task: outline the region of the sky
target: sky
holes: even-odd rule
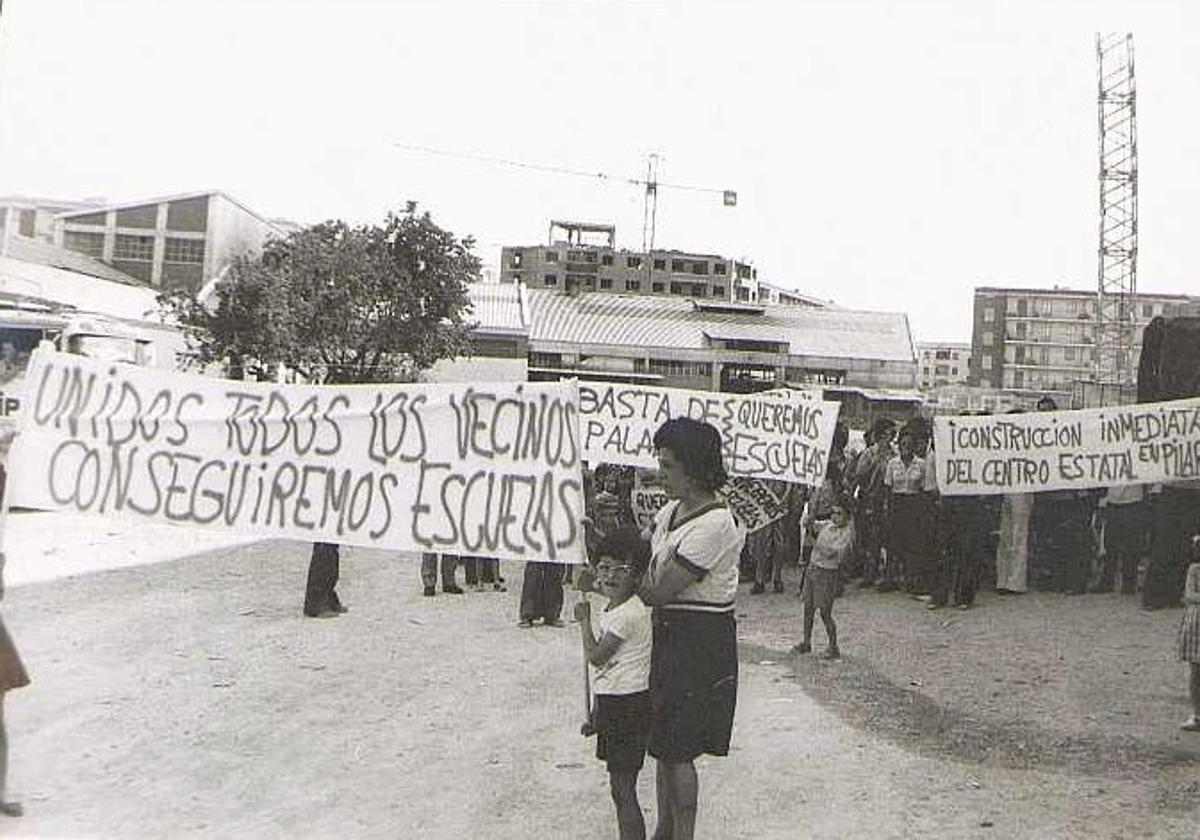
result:
[[[1096,287],[1098,237],[1096,31],[1133,31],[1136,55],[1139,171],[1139,288],[1144,291],[1200,294],[1191,246],[1200,230],[1200,49],[1200,4],[1192,0],[1146,0],[1134,3],[841,0],[837,2],[368,2],[364,0],[5,0],[0,18],[0,194],[125,200],[221,188],[263,215],[308,223],[334,217],[369,223],[412,200],[452,232],[473,236],[486,267],[497,268],[501,245],[545,244],[552,218],[616,224],[618,247],[641,248],[644,190],[620,179],[645,177],[648,153],[660,154],[660,182],[738,192],[737,207],[725,207],[719,193],[660,187],[655,245],[752,260],[766,281],[853,308],[906,312],[917,341],[970,340],[972,290],[979,285]],[[465,154],[605,174],[586,178],[458,157]]]

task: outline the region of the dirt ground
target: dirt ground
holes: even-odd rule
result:
[[[415,557],[344,549],[340,593],[352,612],[334,620],[300,618],[307,546],[277,542],[222,549],[180,560],[22,586],[8,593],[3,614],[35,681],[7,698],[6,715],[13,745],[12,788],[26,803],[26,817],[0,823],[0,835],[36,837],[615,837],[605,774],[578,730],[583,705],[577,628],[515,628],[520,564],[502,564],[511,591],[422,598]],[[930,611],[904,596],[849,592],[837,606],[844,659],[833,664],[786,654],[799,632],[799,603],[793,594],[750,596],[744,587],[739,602],[742,672],[733,753],[726,759],[701,760],[700,836],[725,838],[858,837],[1195,837],[1200,823],[1200,738],[1177,730],[1186,710],[1185,672],[1171,650],[1179,611],[1142,612],[1130,597],[1037,595],[1001,598],[984,593],[974,611]],[[655,823],[651,768],[639,784],[650,827]]]

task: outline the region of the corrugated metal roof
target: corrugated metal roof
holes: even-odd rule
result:
[[[903,313],[765,305],[762,314],[747,312],[713,312],[694,307],[689,299],[587,292],[574,297],[550,290],[526,289],[530,309],[530,341],[689,349],[708,349],[711,345],[708,338],[788,342],[791,355],[911,362],[916,358],[907,316]]]
[[[14,234],[9,237],[5,256],[24,261],[92,276],[111,281],[128,285],[145,286],[135,278],[97,259],[50,243]]]
[[[496,284],[476,283],[468,285],[468,296],[472,307],[466,319],[477,323],[476,332],[495,332],[528,334],[529,325],[524,304],[521,298],[522,286],[514,284]]]

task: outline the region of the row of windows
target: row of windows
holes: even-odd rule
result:
[[[717,275],[727,275],[727,263],[721,262],[710,263],[706,260],[671,259],[670,270],[674,273],[685,273],[706,276],[710,273]],[[595,251],[573,251],[566,252],[567,262],[597,263],[598,255]],[[515,251],[510,254],[509,268],[522,268],[524,255],[522,251]],[[643,261],[642,256],[626,256],[624,260],[626,268],[636,269],[641,268]],[[554,250],[546,250],[544,257],[545,263],[559,263],[560,253]],[[653,270],[667,271],[667,259],[656,257],[653,261]],[[603,265],[611,267],[614,263],[614,255],[610,254],[599,255],[599,262]]]
[[[155,237],[117,234],[114,241],[113,259],[117,259],[149,262],[154,260]],[[204,260],[205,242],[201,239],[185,239],[169,237],[164,239],[164,260],[168,262],[201,264]],[[73,231],[64,231],[64,246],[68,249],[100,259],[104,251],[104,233]]]
[[[958,366],[936,365],[933,369],[925,365],[922,369],[922,373],[924,377],[929,377],[932,369],[932,375],[937,376],[957,376],[959,371]]]
[[[651,291],[655,293],[667,293],[701,298],[710,296],[723,299],[726,293],[726,287],[718,285],[672,282],[668,284],[661,282],[652,282]],[[569,274],[564,277],[568,285],[573,283],[586,289],[614,290],[614,278],[604,277],[596,278],[590,275]],[[643,288],[643,281],[634,279],[626,279],[623,285],[624,291],[640,292]],[[543,276],[543,286],[556,288],[559,284],[559,274],[548,273]],[[520,275],[511,275],[513,282],[520,282]]]
[[[1093,299],[1085,299],[1013,298],[1009,297],[1006,302],[1005,309],[1006,315],[1021,318],[1030,317],[1080,319],[1091,319],[1097,316],[1097,302]],[[1148,319],[1163,313],[1164,305],[1160,303],[1143,303],[1134,305],[1134,313],[1140,313],[1141,317]],[[993,323],[996,319],[996,309],[992,306],[985,306],[983,310],[983,319],[985,323]]]
[[[652,359],[634,359],[634,371],[640,373],[650,373],[665,376],[709,377],[712,373],[712,364],[708,362],[692,362],[676,360],[650,358]]]

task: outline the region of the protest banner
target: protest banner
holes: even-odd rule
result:
[[[304,386],[229,381],[102,362],[66,354],[38,352],[30,365],[18,438],[10,458],[9,489],[13,505],[252,532],[260,535],[384,548],[566,562],[583,560],[583,495],[575,383]]]
[[[771,487],[768,481],[741,477],[732,477],[728,483],[718,490],[716,495],[724,501],[739,524],[747,533],[754,532],[779,519],[787,512],[787,504]],[[669,500],[665,491],[658,482],[653,472],[638,470],[631,496],[631,506],[638,529],[652,528],[655,515]]]
[[[580,433],[585,460],[592,464],[604,462],[651,468],[657,465],[652,441],[655,430],[670,417],[685,416],[712,423],[722,435],[725,464],[731,476],[773,479],[816,486],[822,483],[840,405],[800,392],[787,391],[741,395],[612,383],[580,382]]]
[[[1096,488],[1200,478],[1200,398],[1175,401],[1066,411],[986,416],[935,417],[934,424],[938,489],[943,495],[986,494]]]

